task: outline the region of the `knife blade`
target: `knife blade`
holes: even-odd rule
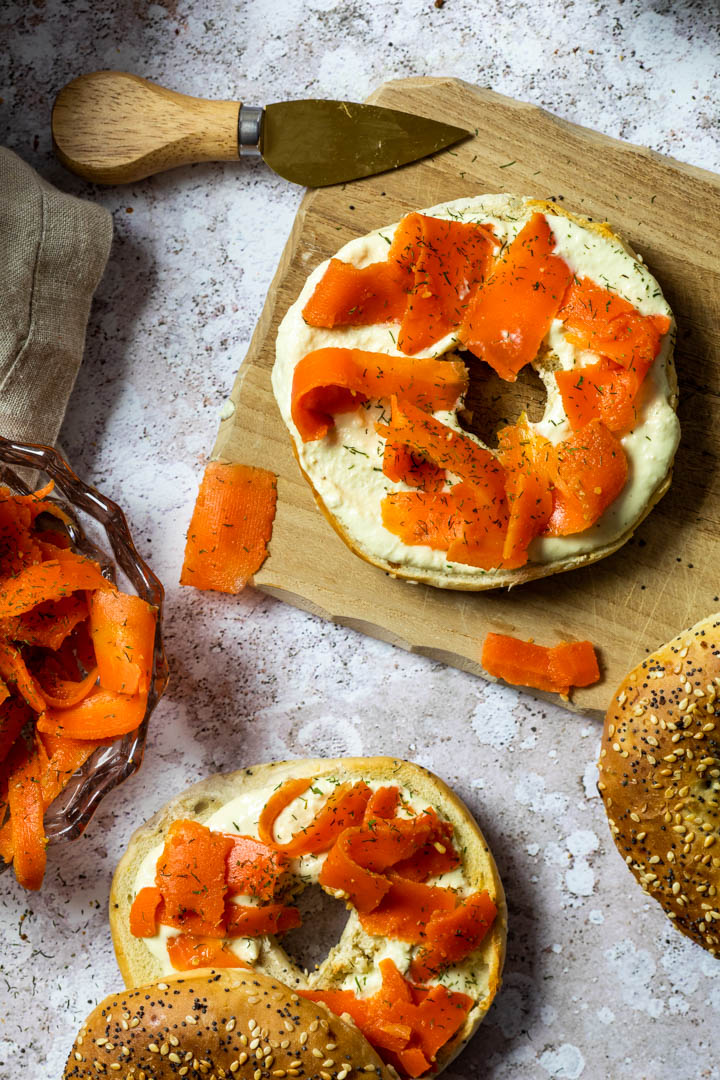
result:
[[[274,103],[263,108],[230,101],[215,101],[183,95],[127,72],[101,71],[77,77],[58,93],[52,111],[52,134],[57,155],[65,166],[87,179],[104,184],[129,183],[178,166],[199,162],[235,160],[240,156],[260,153],[271,169],[291,182],[315,188],[345,182],[390,170],[435,153],[473,134],[461,128],[402,111],[350,102],[309,99]]]

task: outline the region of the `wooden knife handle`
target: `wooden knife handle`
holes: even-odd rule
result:
[[[132,74],[113,71],[100,71],[78,77],[63,88],[56,97],[52,114],[52,132],[57,154],[66,167],[92,181],[105,184],[129,183],[178,166],[199,162],[236,160],[238,156],[238,130],[239,102],[210,100],[183,95]]]

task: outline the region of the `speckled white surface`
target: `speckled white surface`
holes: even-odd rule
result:
[[[96,198],[115,213],[116,243],[91,316],[86,357],[61,439],[76,468],[126,507],[139,545],[168,587],[166,634],[173,674],[171,687],[155,715],[143,769],[106,800],[82,840],[51,852],[43,893],[26,896],[7,875],[0,885],[0,1077],[57,1078],[79,1022],[93,1004],[119,984],[105,916],[110,874],[133,828],[175,791],[213,771],[283,756],[383,752],[410,757],[440,773],[465,796],[494,846],[510,903],[510,935],[504,988],[474,1042],[449,1071],[453,1080],[567,1080],[720,1078],[720,963],[675,934],[655,903],[647,903],[612,845],[593,779],[599,730],[575,716],[304,615],[249,590],[238,599],[198,594],[176,587],[186,527],[203,460],[214,439],[219,410],[243,356],[301,194],[258,165],[188,168],[128,188],[92,189],[66,173],[52,157],[48,116],[54,93],[75,74],[103,67],[131,70],[197,95],[264,101],[307,95],[361,98],[385,78],[448,73],[545,106],[566,118],[644,144],[700,166],[720,170],[719,18],[716,3],[655,0],[467,0],[343,3],[336,0],[167,0],[166,5],[117,0],[101,4],[36,0],[0,8],[0,115],[6,142],[60,187]]]

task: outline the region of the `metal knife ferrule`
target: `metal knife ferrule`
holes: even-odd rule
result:
[[[264,109],[262,107],[241,105],[239,110],[238,121],[238,138],[239,156],[257,156],[261,154],[260,145]]]

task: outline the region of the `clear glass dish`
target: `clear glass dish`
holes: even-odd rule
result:
[[[0,437],[0,483],[23,495],[53,480],[55,488],[51,497],[71,519],[68,529],[74,550],[89,556],[100,564],[103,575],[124,590],[135,593],[158,609],[151,684],[147,708],[142,722],[135,731],[120,737],[110,745],[99,747],[45,812],[45,833],[52,843],[68,842],[81,835],[105,795],[139,768],[142,761],[150,717],[168,682],[168,669],[162,637],[163,586],[135,549],[125,516],[116,504],[80,479],[56,450],[44,446],[16,443]],[[0,874],[10,866],[0,859]]]

